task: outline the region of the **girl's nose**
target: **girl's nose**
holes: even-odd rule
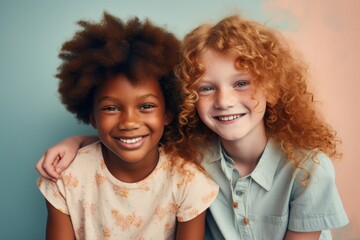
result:
[[[233,96],[234,94],[228,91],[218,91],[216,95],[215,96],[214,103],[214,107],[220,109],[225,109],[231,107],[233,107],[235,102],[234,96]]]
[[[121,130],[132,130],[136,129],[140,127],[140,120],[138,114],[134,111],[126,110],[121,113],[121,114],[118,121],[118,129]]]

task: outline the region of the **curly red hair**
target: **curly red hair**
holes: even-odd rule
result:
[[[336,133],[330,125],[325,122],[316,108],[312,93],[308,89],[307,83],[308,79],[307,66],[301,59],[293,53],[282,36],[277,31],[253,21],[247,20],[238,15],[234,15],[224,19],[215,25],[206,24],[202,25],[185,36],[181,51],[181,61],[175,72],[178,78],[184,82],[183,90],[185,97],[179,117],[179,128],[181,135],[176,141],[176,148],[181,149],[182,155],[190,157],[200,154],[199,146],[211,141],[217,136],[203,124],[198,115],[195,106],[198,96],[194,86],[202,77],[205,71],[201,61],[202,54],[209,49],[224,54],[236,55],[235,67],[244,71],[248,71],[254,78],[255,85],[265,91],[267,102],[266,112],[264,118],[267,136],[276,140],[289,159],[293,161],[298,168],[304,168],[302,159],[311,150],[311,160],[316,161],[315,155],[321,151],[331,157],[338,157],[337,144],[340,140],[336,137]]]

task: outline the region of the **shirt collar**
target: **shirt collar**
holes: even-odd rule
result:
[[[211,163],[219,161],[222,159],[222,149],[220,141],[221,140],[217,138],[213,143],[211,143],[209,148],[206,148],[205,152],[203,152],[204,157],[204,161],[207,163]]]
[[[256,182],[267,191],[270,191],[272,186],[277,167],[282,156],[282,152],[274,140],[269,139],[262,155],[257,165],[253,171],[250,175],[253,179]],[[213,163],[211,162],[221,161],[221,159],[232,162],[231,158],[227,157],[225,152],[223,153],[220,141],[218,139],[211,147],[212,150],[206,153],[206,159],[207,163]]]
[[[282,152],[278,146],[274,141],[270,139],[267,144],[261,158],[260,159],[257,165],[251,174],[250,174],[253,179],[261,186],[268,191],[270,191],[273,184],[273,182],[279,162],[282,156]]]

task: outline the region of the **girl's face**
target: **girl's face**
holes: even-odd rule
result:
[[[164,127],[171,120],[166,113],[164,99],[160,85],[157,79],[151,78],[141,79],[135,83],[130,81],[123,75],[106,80],[97,90],[94,97],[94,107],[92,121],[93,126],[98,130],[99,137],[102,142],[107,148],[107,158],[120,165],[137,164],[140,168],[147,165],[151,162],[157,161],[158,153],[158,144],[163,134]]]
[[[239,71],[234,65],[236,57],[220,54],[212,50],[208,50],[202,55],[201,62],[205,66],[206,71],[202,79],[195,85],[199,98],[196,104],[197,111],[202,121],[224,141],[241,141],[247,139],[255,139],[261,135],[264,136],[265,128],[263,119],[266,107],[266,99],[264,93],[259,89],[255,89],[250,73]]]

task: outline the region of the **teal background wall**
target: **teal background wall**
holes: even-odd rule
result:
[[[70,0],[54,1],[36,0],[26,1],[0,0],[0,158],[1,163],[0,172],[0,239],[44,239],[46,219],[46,210],[43,197],[38,190],[35,183],[38,176],[34,166],[46,148],[66,137],[77,134],[91,134],[95,131],[88,126],[78,124],[74,117],[64,109],[58,98],[57,91],[57,81],[54,77],[59,61],[57,56],[62,43],[70,38],[78,28],[76,21],[83,19],[99,20],[104,10],[125,19],[132,16],[137,16],[142,19],[148,17],[154,22],[174,32],[179,38],[204,21],[214,22],[224,16],[238,11],[246,16],[285,31],[296,31],[298,26],[295,20],[283,10],[275,12],[266,6],[268,1],[254,0],[250,1],[240,0],[173,0],[109,0],[105,1],[85,0]],[[360,236],[355,230],[348,229],[352,234],[338,233],[338,239],[346,239],[339,236],[344,236],[348,239],[354,239]],[[346,208],[351,212],[352,202],[346,202]],[[356,214],[351,214],[355,221],[354,229],[356,225]],[[344,186],[342,192],[346,195]],[[354,179],[359,183],[358,177]]]

